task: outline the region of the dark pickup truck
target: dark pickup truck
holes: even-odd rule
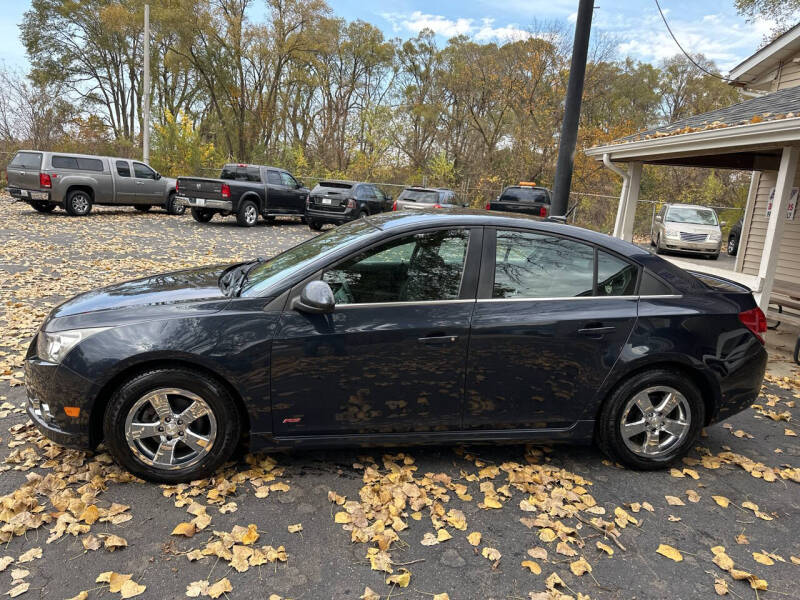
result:
[[[239,226],[251,227],[257,224],[259,214],[268,221],[273,221],[275,217],[284,215],[297,216],[305,223],[305,211],[309,190],[286,170],[269,166],[242,164],[225,164],[219,179],[188,177],[179,177],[177,181],[177,200],[190,207],[193,218],[197,221],[203,223],[209,222],[216,213],[224,216],[235,215]]]
[[[551,205],[551,193],[548,189],[536,186],[533,182],[522,182],[518,185],[509,186],[504,189],[500,196],[486,204],[486,210],[511,212],[543,217],[549,217]]]

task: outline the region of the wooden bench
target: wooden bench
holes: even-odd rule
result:
[[[783,321],[795,325],[800,326],[800,285],[794,283],[775,279],[770,297],[769,306],[766,317],[777,322],[773,325],[769,325],[771,329],[776,329]],[[793,355],[794,361],[800,365],[800,336],[798,336]]]

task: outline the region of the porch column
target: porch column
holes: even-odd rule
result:
[[[796,146],[783,147],[775,190],[775,194],[766,232],[759,270],[760,290],[755,296],[760,307],[765,313],[768,307],[769,299],[773,285],[782,235],[786,218],[786,210],[795,178],[800,150]]]
[[[623,218],[625,211],[628,196],[629,184],[629,177],[624,177],[615,222],[612,235],[617,238],[621,237]]]
[[[628,168],[629,182],[627,197],[622,218],[621,232],[617,237],[630,242],[632,241],[636,209],[637,208],[641,182],[642,168],[643,166],[641,162],[630,163]]]

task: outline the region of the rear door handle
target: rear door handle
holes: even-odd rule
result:
[[[454,343],[458,340],[458,336],[440,335],[430,336],[418,338],[419,342],[424,344],[439,345]]]
[[[612,326],[597,326],[595,327],[588,327],[579,329],[578,332],[579,335],[588,336],[601,336],[612,332],[616,330],[616,327]]]

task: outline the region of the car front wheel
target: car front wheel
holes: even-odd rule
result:
[[[242,434],[239,413],[229,393],[221,383],[203,373],[185,369],[156,369],[134,376],[119,387],[111,399],[104,415],[103,428],[106,445],[116,461],[132,473],[146,480],[162,483],[178,483],[206,477],[217,469],[231,456]]]
[[[737,254],[738,246],[738,240],[736,236],[730,235],[728,240],[727,247],[727,251],[728,255],[734,256]]]
[[[655,369],[638,373],[625,381],[614,390],[601,409],[596,426],[596,440],[598,445],[609,457],[630,468],[648,470],[664,468],[684,455],[696,440],[705,421],[705,407],[698,388],[682,373],[666,369]]]
[[[186,208],[185,204],[176,201],[176,193],[171,193],[168,198],[166,204],[166,210],[169,215],[177,216],[184,215]]]

